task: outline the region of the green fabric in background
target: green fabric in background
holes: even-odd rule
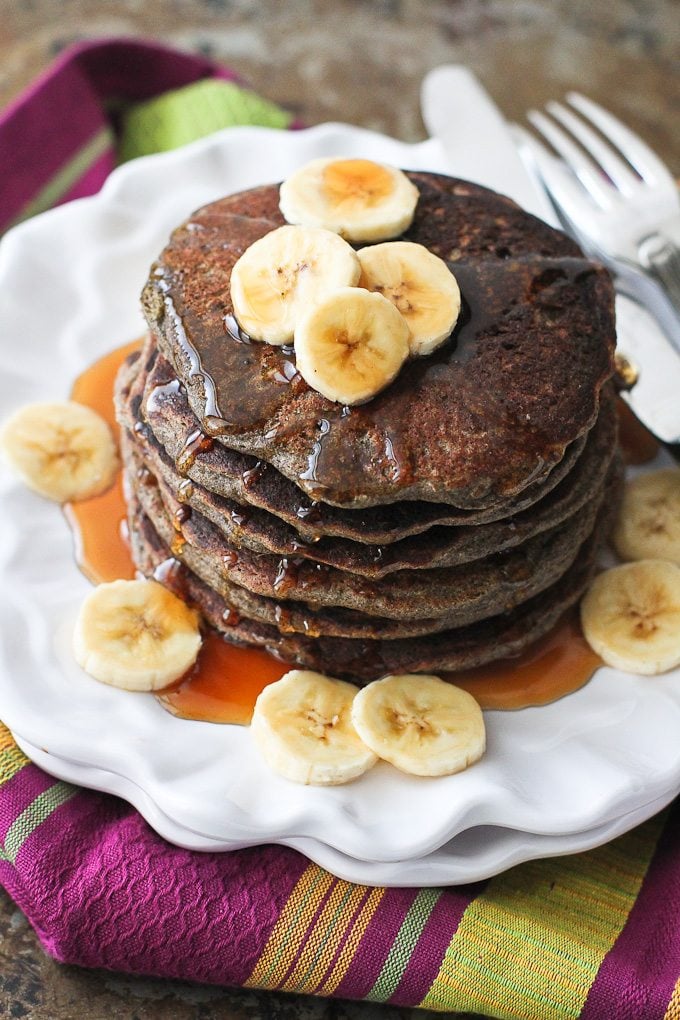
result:
[[[205,79],[131,106],[122,116],[119,156],[121,162],[140,156],[173,149],[235,124],[249,124],[277,128],[288,128],[293,120],[292,115],[247,89],[230,82],[211,79]]]

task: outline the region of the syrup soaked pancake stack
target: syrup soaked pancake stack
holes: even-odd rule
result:
[[[251,340],[237,323],[229,292],[233,265],[255,241],[284,224],[277,187],[268,186],[223,199],[200,210],[175,232],[152,270],[142,298],[150,333],[141,354],[125,363],[117,387],[133,554],[139,569],[178,591],[231,640],[266,648],[287,661],[364,682],[388,673],[454,671],[517,653],[549,629],[580,596],[589,580],[620,483],[613,398],[608,386],[614,341],[612,288],[605,271],[585,260],[573,242],[494,193],[470,183],[425,173],[409,173],[419,193],[415,217],[401,239],[422,245],[447,263],[461,288],[461,313],[452,334],[435,351],[406,361],[393,382],[366,402],[350,407],[311,388],[299,372],[294,347]]]

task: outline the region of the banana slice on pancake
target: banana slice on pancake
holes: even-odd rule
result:
[[[354,685],[307,670],[292,670],[264,689],[258,697],[251,722],[251,731],[257,747],[270,768],[291,781],[309,785],[339,785],[355,779],[374,765],[378,757],[359,739],[352,723],[351,708],[357,689]]]
[[[444,261],[420,244],[403,241],[394,241],[362,248],[357,253],[361,267],[359,287],[382,294],[392,302],[406,320],[410,330],[410,353],[416,356],[428,355],[450,336],[460,313],[461,297],[457,281]]]
[[[0,434],[0,447],[6,460],[30,488],[47,498],[60,502],[85,499],[105,491],[114,481],[119,465],[117,449],[111,430],[103,418],[90,408],[73,401],[27,404],[18,409],[5,423]]]
[[[280,187],[280,207],[284,217],[289,223],[326,228],[353,242],[380,241],[399,236],[412,222],[419,194],[418,190],[401,170],[366,159],[319,158],[310,162],[291,175]]]
[[[650,675],[662,673],[680,665],[680,566],[664,560],[645,559],[615,567],[597,576],[581,603],[581,618],[584,635],[592,648],[609,665],[628,672]]]
[[[409,329],[406,321],[391,301],[379,294],[355,287],[347,287],[335,291],[303,316],[296,327],[294,340],[297,370],[309,385],[329,399],[347,405],[363,404],[393,381],[409,354]]]
[[[120,580],[98,585],[83,602],[74,630],[73,647],[76,661],[92,677],[104,683],[130,691],[153,691],[167,686],[179,678],[194,664],[202,643],[198,615],[180,599],[157,582],[149,580]]]
[[[485,749],[485,728],[481,707],[468,692],[431,675],[393,675],[369,684],[357,694],[352,707],[352,721],[359,736],[377,755],[406,773],[430,777],[448,775],[462,771],[481,757]]]
[[[232,269],[230,287],[234,313],[240,326],[251,338],[282,346],[292,341],[296,324],[302,312],[312,306],[337,289],[357,285],[360,273],[358,258],[350,245],[335,233],[318,227],[287,225],[271,231],[248,247]]]

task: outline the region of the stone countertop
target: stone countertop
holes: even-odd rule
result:
[[[271,0],[116,0],[1,0],[0,5],[0,105],[5,103],[43,69],[64,46],[78,39],[115,35],[141,35],[201,53],[235,67],[258,92],[290,108],[308,125],[333,119],[366,126],[411,142],[425,137],[419,110],[419,85],[426,70],[448,61],[468,64],[510,119],[522,119],[526,109],[562,96],[573,87],[606,105],[639,132],[680,176],[680,133],[677,129],[677,111],[680,107],[680,25],[676,0],[616,0],[604,5],[585,0],[290,0],[284,4]]]
[[[446,61],[468,64],[509,118],[521,120],[526,110],[575,88],[604,104],[641,134],[680,177],[680,133],[676,119],[680,103],[680,28],[676,0],[614,0],[605,6],[586,0],[330,0],[278,2],[274,0],[117,0],[116,4],[94,0],[2,0],[0,24],[0,104],[5,104],[43,70],[63,47],[79,39],[116,35],[145,36],[201,53],[232,66],[260,93],[288,107],[307,124],[339,119],[381,131],[410,142],[426,137],[419,111],[419,85],[427,70]],[[0,1017],[39,1020],[95,1020],[111,1016],[124,1020],[187,1020],[282,1018],[301,1020],[410,1020],[444,1015],[398,1008],[346,1003],[135,978],[57,965],[44,954],[23,915],[0,889]]]

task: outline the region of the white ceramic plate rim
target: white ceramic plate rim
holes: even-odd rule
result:
[[[551,836],[578,833],[608,823],[680,788],[680,670],[652,681],[603,668],[584,690],[551,706],[514,713],[487,712],[488,752],[482,762],[460,775],[432,781],[401,775],[383,763],[350,786],[331,789],[302,788],[270,774],[254,752],[247,729],[181,721],[163,711],[152,697],[127,694],[92,682],[74,665],[70,651],[71,623],[88,586],[73,564],[70,536],[58,510],[5,475],[1,476],[0,555],[5,577],[1,592],[0,716],[28,741],[65,760],[111,772],[136,784],[177,825],[213,840],[248,841],[314,839],[358,860],[392,862],[421,858],[470,827],[491,825]],[[8,346],[0,392],[5,410],[28,400],[66,396],[74,376],[98,356],[143,331],[137,298],[150,263],[173,226],[198,204],[250,184],[281,177],[314,155],[365,155],[408,167],[442,169],[441,152],[433,141],[411,146],[345,125],[326,125],[294,134],[254,128],[232,129],[181,150],[128,164],[112,175],[100,195],[57,209],[14,229],[0,247],[0,335]]]
[[[482,881],[520,863],[539,858],[554,857],[587,851],[603,844],[640,824],[664,808],[671,798],[666,795],[602,825],[576,833],[548,836],[489,826],[476,826],[463,831],[430,854],[399,862],[380,862],[357,860],[314,838],[282,837],[277,843],[295,849],[339,878],[355,883],[393,887],[433,887]],[[45,753],[16,734],[15,739],[23,752],[48,773],[68,782],[118,796],[132,804],[159,835],[177,846],[200,852],[227,852],[254,845],[249,841],[245,842],[211,839],[184,828],[164,814],[145,792],[124,777],[95,768],[76,765]]]

